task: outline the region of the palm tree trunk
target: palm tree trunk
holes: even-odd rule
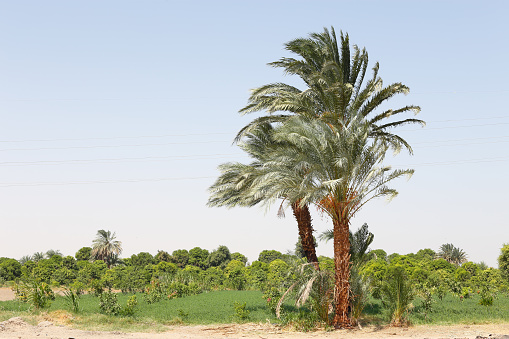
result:
[[[292,207],[293,213],[297,221],[300,239],[304,254],[308,262],[313,264],[316,270],[319,270],[318,257],[317,259],[315,244],[313,234],[312,235],[313,230],[311,221],[311,217],[309,209],[307,205],[300,207],[300,201],[298,201],[294,203],[293,202]]]
[[[333,220],[334,246],[335,280],[335,294],[334,298],[335,304],[335,315],[333,321],[333,325],[337,328],[351,328],[352,325],[349,316],[349,300],[350,285],[349,281],[350,275],[350,259],[349,224],[349,220]]]

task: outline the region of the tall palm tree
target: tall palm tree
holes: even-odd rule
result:
[[[106,263],[109,269],[118,259],[118,256],[122,253],[122,243],[116,239],[116,234],[109,231],[102,230],[98,230],[97,234],[96,239],[93,240],[93,245],[91,253],[91,258],[94,260],[102,260]]]
[[[334,326],[339,327],[351,327],[348,310],[349,300],[350,249],[349,230],[350,220],[365,203],[377,197],[386,196],[392,199],[398,192],[385,186],[388,182],[405,175],[410,176],[414,170],[393,170],[381,164],[389,145],[377,139],[373,140],[369,137],[370,123],[360,114],[337,128],[321,121],[297,116],[290,118],[274,132],[275,141],[285,142],[286,146],[282,151],[275,151],[270,154],[272,160],[264,164],[264,175],[257,177],[252,185],[254,190],[258,189],[264,192],[263,204],[271,204],[283,195],[288,196],[288,202],[299,201],[299,205],[315,204],[332,219],[334,238],[335,286],[336,288]]]
[[[307,88],[301,90],[293,86],[282,83],[272,83],[252,90],[248,105],[240,110],[241,114],[264,111],[269,114],[255,119],[241,130],[236,137],[237,141],[258,124],[268,122],[283,122],[290,116],[295,114],[311,118],[319,119],[334,126],[347,123],[359,114],[367,120],[370,126],[369,135],[375,137],[380,137],[396,151],[404,147],[412,154],[412,148],[404,139],[390,132],[392,128],[406,124],[413,123],[424,125],[424,121],[411,118],[381,123],[387,119],[403,113],[410,112],[417,114],[420,110],[419,106],[410,105],[397,109],[388,109],[378,112],[382,103],[398,94],[408,94],[409,88],[401,83],[394,83],[384,87],[382,79],[378,76],[379,64],[374,64],[372,77],[363,85],[368,65],[368,54],[365,49],[360,50],[355,44],[353,48],[353,56],[350,47],[349,36],[341,34],[338,42],[333,26],[330,31],[325,28],[323,33],[312,33],[309,38],[299,38],[286,43],[286,49],[301,58],[283,58],[268,65],[278,68],[283,68],[285,74],[296,75],[303,80]]]
[[[262,190],[253,190],[252,186],[257,177],[264,174],[263,169],[265,162],[269,161],[270,150],[274,150],[284,148],[284,144],[276,141],[272,138],[273,130],[273,126],[269,123],[262,123],[251,129],[239,143],[239,147],[245,151],[253,160],[249,165],[238,163],[228,163],[218,166],[221,174],[214,184],[208,189],[211,194],[208,202],[208,206],[221,206],[232,207],[236,206],[251,207],[257,205],[265,198]],[[296,201],[291,202],[291,207],[298,226],[298,231],[304,254],[308,262],[313,263],[316,269],[319,269],[318,260],[313,235],[312,220],[308,205],[301,205],[297,199]],[[280,216],[284,215],[282,208],[277,214]],[[283,194],[280,198],[287,199]]]

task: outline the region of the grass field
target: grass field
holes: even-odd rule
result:
[[[72,325],[77,328],[103,330],[121,329],[128,331],[151,331],[164,330],[166,325],[179,324],[220,324],[244,321],[259,323],[268,321],[274,323],[279,322],[268,309],[260,291],[216,291],[177,299],[165,300],[148,305],[141,294],[137,294],[138,302],[137,310],[134,316],[110,316],[101,314],[98,298],[91,295],[85,295],[80,298],[80,305],[81,311],[77,314],[70,312],[71,308],[67,305],[64,297],[58,296],[52,303],[50,307],[43,310],[31,311],[29,304],[12,301],[6,301],[0,302],[0,322],[15,316],[21,316],[26,320],[33,323],[45,318],[53,320],[60,320],[64,324]],[[461,301],[452,295],[448,295],[441,301],[437,300],[433,303],[431,312],[425,317],[421,301],[417,298],[413,303],[414,307],[410,315],[411,324],[481,324],[486,323],[509,322],[509,296],[499,295],[492,306],[482,306],[478,304],[479,297],[475,296]],[[379,300],[372,299],[365,308],[362,324],[387,324],[389,319],[387,313]],[[239,319],[235,310],[234,303],[245,303],[249,314],[246,320]],[[125,307],[129,295],[118,294],[119,303]],[[297,311],[289,302],[286,306],[287,312]]]

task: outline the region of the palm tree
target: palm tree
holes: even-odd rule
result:
[[[277,142],[272,138],[273,130],[273,126],[269,123],[261,123],[249,131],[238,145],[242,149],[254,160],[248,165],[237,163],[228,163],[218,166],[221,174],[214,184],[208,189],[211,194],[208,202],[208,206],[225,206],[230,208],[236,206],[251,207],[256,205],[265,199],[262,191],[258,189],[254,190],[252,186],[256,178],[263,174],[263,168],[265,163],[271,159],[267,157],[271,150],[284,148],[284,144]],[[313,235],[312,220],[308,205],[301,206],[298,200],[291,202],[291,207],[298,226],[299,236],[303,251],[306,258],[309,263],[313,263],[315,268],[319,270],[318,259],[316,254],[315,241]],[[284,209],[278,211],[278,216],[284,216]],[[284,195],[280,198],[286,199]]]
[[[392,199],[398,192],[387,187],[387,183],[404,175],[410,176],[414,170],[393,170],[381,164],[389,145],[377,139],[370,141],[370,123],[360,114],[338,128],[333,127],[321,121],[297,116],[290,118],[275,131],[274,139],[286,143],[285,149],[271,153],[271,160],[264,164],[264,174],[255,179],[252,189],[264,192],[263,204],[270,204],[284,195],[289,202],[299,201],[300,205],[314,204],[332,219],[334,238],[335,286],[336,290],[335,301],[335,313],[333,324],[337,327],[351,327],[348,310],[350,288],[349,284],[350,264],[350,255],[349,228],[350,220],[365,203],[377,197],[386,196]]]
[[[439,253],[438,251],[437,257],[440,258],[444,259],[449,262],[458,266],[467,261],[467,256],[465,252],[461,249],[456,247],[452,244],[448,243],[449,244],[443,244],[440,248]]]
[[[389,109],[376,113],[382,103],[398,94],[408,94],[409,88],[400,82],[384,87],[382,79],[378,76],[379,64],[374,64],[372,77],[363,87],[368,61],[368,54],[365,49],[360,50],[355,44],[351,55],[349,36],[341,32],[339,43],[333,26],[330,31],[325,28],[323,33],[312,33],[309,38],[298,38],[287,43],[285,48],[302,59],[283,58],[268,65],[278,68],[283,68],[285,74],[296,75],[302,79],[307,86],[304,90],[282,83],[272,83],[252,90],[248,105],[240,110],[241,114],[264,111],[269,114],[253,120],[238,133],[236,140],[239,140],[260,123],[276,123],[285,121],[288,117],[295,114],[323,121],[336,127],[342,124],[347,124],[354,117],[360,115],[367,119],[370,127],[369,134],[374,137],[380,137],[397,152],[403,146],[412,154],[412,148],[404,139],[390,132],[391,128],[411,123],[425,125],[424,121],[411,118],[379,124],[380,122],[399,114],[410,112],[417,114],[420,110],[419,106],[410,105],[397,109]]]
[[[122,242],[115,240],[116,236],[114,232],[113,235],[110,231],[98,230],[96,239],[93,240],[93,245],[91,253],[91,258],[94,260],[102,260],[106,263],[109,269],[118,259],[118,256],[122,253]]]
[[[43,259],[44,259],[44,253],[40,252],[35,252],[32,256],[32,261],[37,262]]]
[[[51,249],[49,250],[45,253],[45,257],[48,259],[50,259],[55,255],[59,256],[63,256],[61,252],[59,250],[55,250]]]

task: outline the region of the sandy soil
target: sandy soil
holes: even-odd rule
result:
[[[13,291],[9,288],[0,288],[0,301],[13,300],[15,296]]]
[[[302,333],[285,330],[266,324],[238,324],[207,326],[169,326],[165,332],[159,333],[127,333],[119,331],[107,332],[77,330],[48,321],[42,321],[35,327],[25,322],[22,318],[16,317],[0,323],[0,338],[18,339],[38,339],[42,338],[59,339],[132,339],[136,338],[157,339],[170,338],[168,339],[185,338],[193,339],[202,338],[214,339],[219,338],[254,338],[273,339],[328,338],[343,338],[347,339],[358,338],[364,339],[371,338],[428,338],[432,339],[445,338],[488,338],[492,339],[497,338],[509,339],[509,324],[469,325],[439,326],[417,326],[406,328],[395,328],[387,327],[381,328],[373,327],[351,330],[341,330],[330,332],[321,331],[309,333]],[[8,300],[15,297],[9,289],[1,288],[0,293],[0,300]]]

